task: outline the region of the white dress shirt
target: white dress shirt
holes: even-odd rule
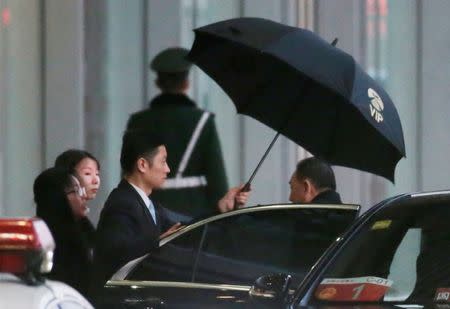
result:
[[[131,186],[135,189],[142,199],[149,210],[155,224],[157,223],[156,218],[156,214],[154,205],[150,199],[142,189],[129,182]]]

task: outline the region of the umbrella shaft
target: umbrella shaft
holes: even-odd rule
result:
[[[265,159],[276,141],[278,138],[280,134],[280,132],[277,132],[277,133],[271,142],[269,146],[265,152],[263,156],[259,162],[257,166],[249,179],[247,183],[249,188],[250,186],[250,185],[257,172]]]

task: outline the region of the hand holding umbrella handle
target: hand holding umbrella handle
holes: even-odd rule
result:
[[[247,182],[242,188],[240,191],[241,192],[249,192],[251,189],[251,183],[249,182]]]
[[[249,192],[251,189],[251,183],[249,182],[247,182],[239,191],[237,194],[239,194],[241,192]],[[241,203],[236,199],[234,201],[234,209],[237,209],[242,207],[244,205]]]

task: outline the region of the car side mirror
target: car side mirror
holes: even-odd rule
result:
[[[250,289],[249,292],[250,297],[254,302],[267,304],[272,303],[283,303],[286,299],[292,279],[291,275],[278,273],[280,274],[272,274],[263,276],[258,278]]]

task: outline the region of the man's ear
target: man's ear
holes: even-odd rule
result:
[[[304,184],[303,188],[304,186],[305,193],[310,193],[312,188],[312,184],[310,180],[305,178],[306,179],[303,179]]]
[[[136,167],[139,172],[144,172],[148,164],[147,160],[141,157],[141,158],[138,159],[136,163]]]
[[[317,194],[317,190],[315,186],[311,180],[309,179],[305,179],[304,181],[305,193],[305,197],[306,197],[308,202],[310,202]]]

